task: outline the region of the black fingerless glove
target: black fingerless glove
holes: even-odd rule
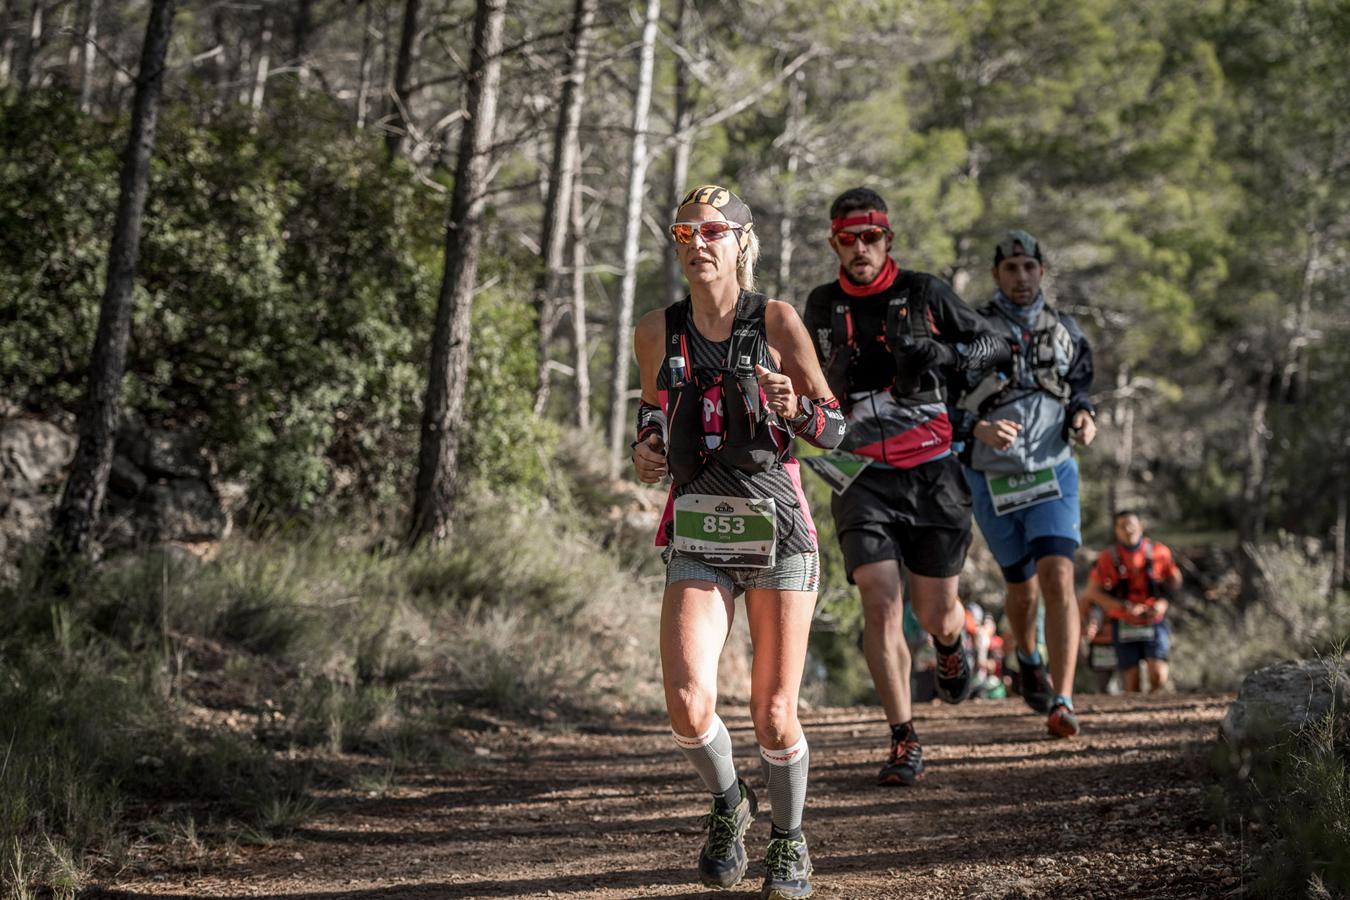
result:
[[[900,363],[911,372],[915,373],[942,366],[952,366],[958,362],[958,356],[952,345],[930,338],[902,338],[898,349]]]

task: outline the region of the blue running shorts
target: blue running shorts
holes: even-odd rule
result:
[[[1113,638],[1117,652],[1117,670],[1124,672],[1136,668],[1145,659],[1168,661],[1170,653],[1170,630],[1165,621],[1154,626],[1154,638],[1150,641],[1135,641],[1123,642],[1119,641],[1119,621],[1112,621]]]
[[[1079,494],[1079,475],[1076,460],[1072,456],[1054,468],[1062,493],[1061,498],[1044,502],[1000,516],[996,515],[984,474],[969,467],[963,467],[971,491],[974,517],[990,549],[1010,584],[1028,581],[1034,573],[1036,560],[1047,555],[1070,555],[1082,541]]]

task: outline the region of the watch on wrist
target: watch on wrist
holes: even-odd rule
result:
[[[803,395],[798,395],[799,414],[785,420],[795,434],[797,432],[812,420],[814,413],[814,406],[811,400]]]

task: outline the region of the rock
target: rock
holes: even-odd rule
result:
[[[116,448],[137,468],[151,478],[195,478],[208,477],[213,474],[213,466],[196,435],[186,431],[173,431],[156,428],[142,428],[130,423],[119,431]]]
[[[17,418],[0,422],[0,482],[6,484],[11,495],[20,495],[39,492],[44,488],[59,483],[75,452],[78,438],[49,422],[25,418]]]
[[[165,483],[146,486],[138,503],[140,537],[153,541],[197,542],[218,540],[226,536],[230,529],[230,521],[211,485],[196,478],[176,478]]]
[[[1350,679],[1345,665],[1318,660],[1302,660],[1274,664],[1252,672],[1244,678],[1237,698],[1231,705],[1220,727],[1224,737],[1231,745],[1238,746],[1275,741],[1326,715],[1332,706],[1331,669],[1336,668],[1337,703],[1342,709],[1350,705]]]
[[[129,459],[120,454],[114,456],[109,478],[109,489],[128,498],[135,498],[145,487],[148,482],[146,475]]]
[[[59,498],[53,493],[25,496],[11,496],[0,514],[0,559],[10,562],[17,560],[24,547],[42,539],[48,531],[54,510]]]
[[[215,483],[217,494],[225,511],[233,518],[235,514],[244,509],[248,499],[248,487],[244,482],[237,480],[220,480]]]

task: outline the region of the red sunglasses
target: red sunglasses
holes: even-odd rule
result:
[[[869,245],[875,244],[892,233],[889,229],[878,227],[872,227],[860,232],[840,231],[834,233],[834,238],[843,246],[852,246],[860,239],[864,245]]]
[[[677,244],[687,244],[692,242],[696,230],[706,243],[719,240],[731,233],[741,230],[743,226],[733,224],[726,221],[711,220],[699,222],[677,222],[672,224],[669,229],[672,236]]]

